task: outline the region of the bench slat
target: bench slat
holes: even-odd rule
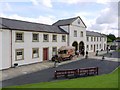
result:
[[[98,75],[98,67],[88,67],[90,68],[85,68],[75,69],[61,70],[56,70],[54,76],[55,78],[59,78],[57,77],[63,76],[68,77],[70,75],[75,75],[73,76],[78,75],[88,75],[86,76],[93,75]]]

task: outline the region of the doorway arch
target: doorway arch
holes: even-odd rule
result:
[[[82,51],[84,48],[84,42],[82,40],[79,44],[79,51]]]
[[[78,45],[77,41],[74,41],[72,44],[73,47],[75,47],[75,51],[79,50],[78,49]]]

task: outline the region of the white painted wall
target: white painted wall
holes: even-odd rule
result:
[[[66,26],[60,26],[60,29],[61,27],[64,31],[69,32],[69,25],[64,25]]]
[[[2,69],[6,69],[10,67],[11,67],[11,55],[10,57],[11,53],[10,40],[10,30],[3,30],[2,33]]]
[[[62,46],[67,46],[67,41],[65,42],[61,42],[62,40],[62,35],[64,34],[57,34],[57,42],[52,42],[52,35],[54,34],[50,33],[46,33],[44,34],[49,34],[49,42],[43,42],[43,34],[45,33],[39,33],[39,42],[32,42],[32,32],[24,32],[24,42],[19,43],[15,42],[15,32],[17,31],[13,31],[12,42],[13,40],[12,44],[13,42],[12,51],[12,57],[13,55],[12,60],[13,63],[11,64],[14,65],[14,63],[18,63],[19,65],[32,64],[30,63],[42,62],[43,60],[43,48],[47,48],[48,46],[49,50],[49,61],[52,57],[52,47],[57,47],[57,49],[61,47]],[[15,58],[15,50],[17,49],[24,49],[24,60],[16,61]],[[39,58],[34,58],[33,60],[32,55],[32,48],[39,48]],[[17,32],[21,32],[23,31],[19,31]],[[36,33],[38,33],[37,31]]]
[[[2,68],[2,30],[0,30],[0,71]]]

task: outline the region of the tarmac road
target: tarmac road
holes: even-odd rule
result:
[[[46,82],[52,81],[56,80],[54,78],[54,72],[55,70],[66,69],[74,69],[78,68],[93,67],[99,67],[99,75],[104,74],[110,73],[111,72],[117,68],[119,64],[117,63],[119,62],[116,62],[105,60],[104,61],[92,59],[83,59],[81,60],[80,60],[66,64],[59,66],[55,68],[51,67],[53,68],[51,68],[39,71],[33,73],[20,76],[10,79],[0,82],[0,85],[2,82],[2,86],[1,87],[11,86],[20,85],[35,83]],[[62,79],[65,79],[64,76]],[[59,79],[61,80],[61,78]]]

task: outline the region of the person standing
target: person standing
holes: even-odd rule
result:
[[[54,67],[55,67],[59,66],[57,65],[58,59],[58,55],[55,55]]]
[[[82,49],[82,53],[83,57],[85,53],[84,50],[85,49]]]
[[[87,60],[88,56],[88,51],[86,51],[86,57],[85,57]]]
[[[76,51],[77,57],[79,56],[79,50]]]

